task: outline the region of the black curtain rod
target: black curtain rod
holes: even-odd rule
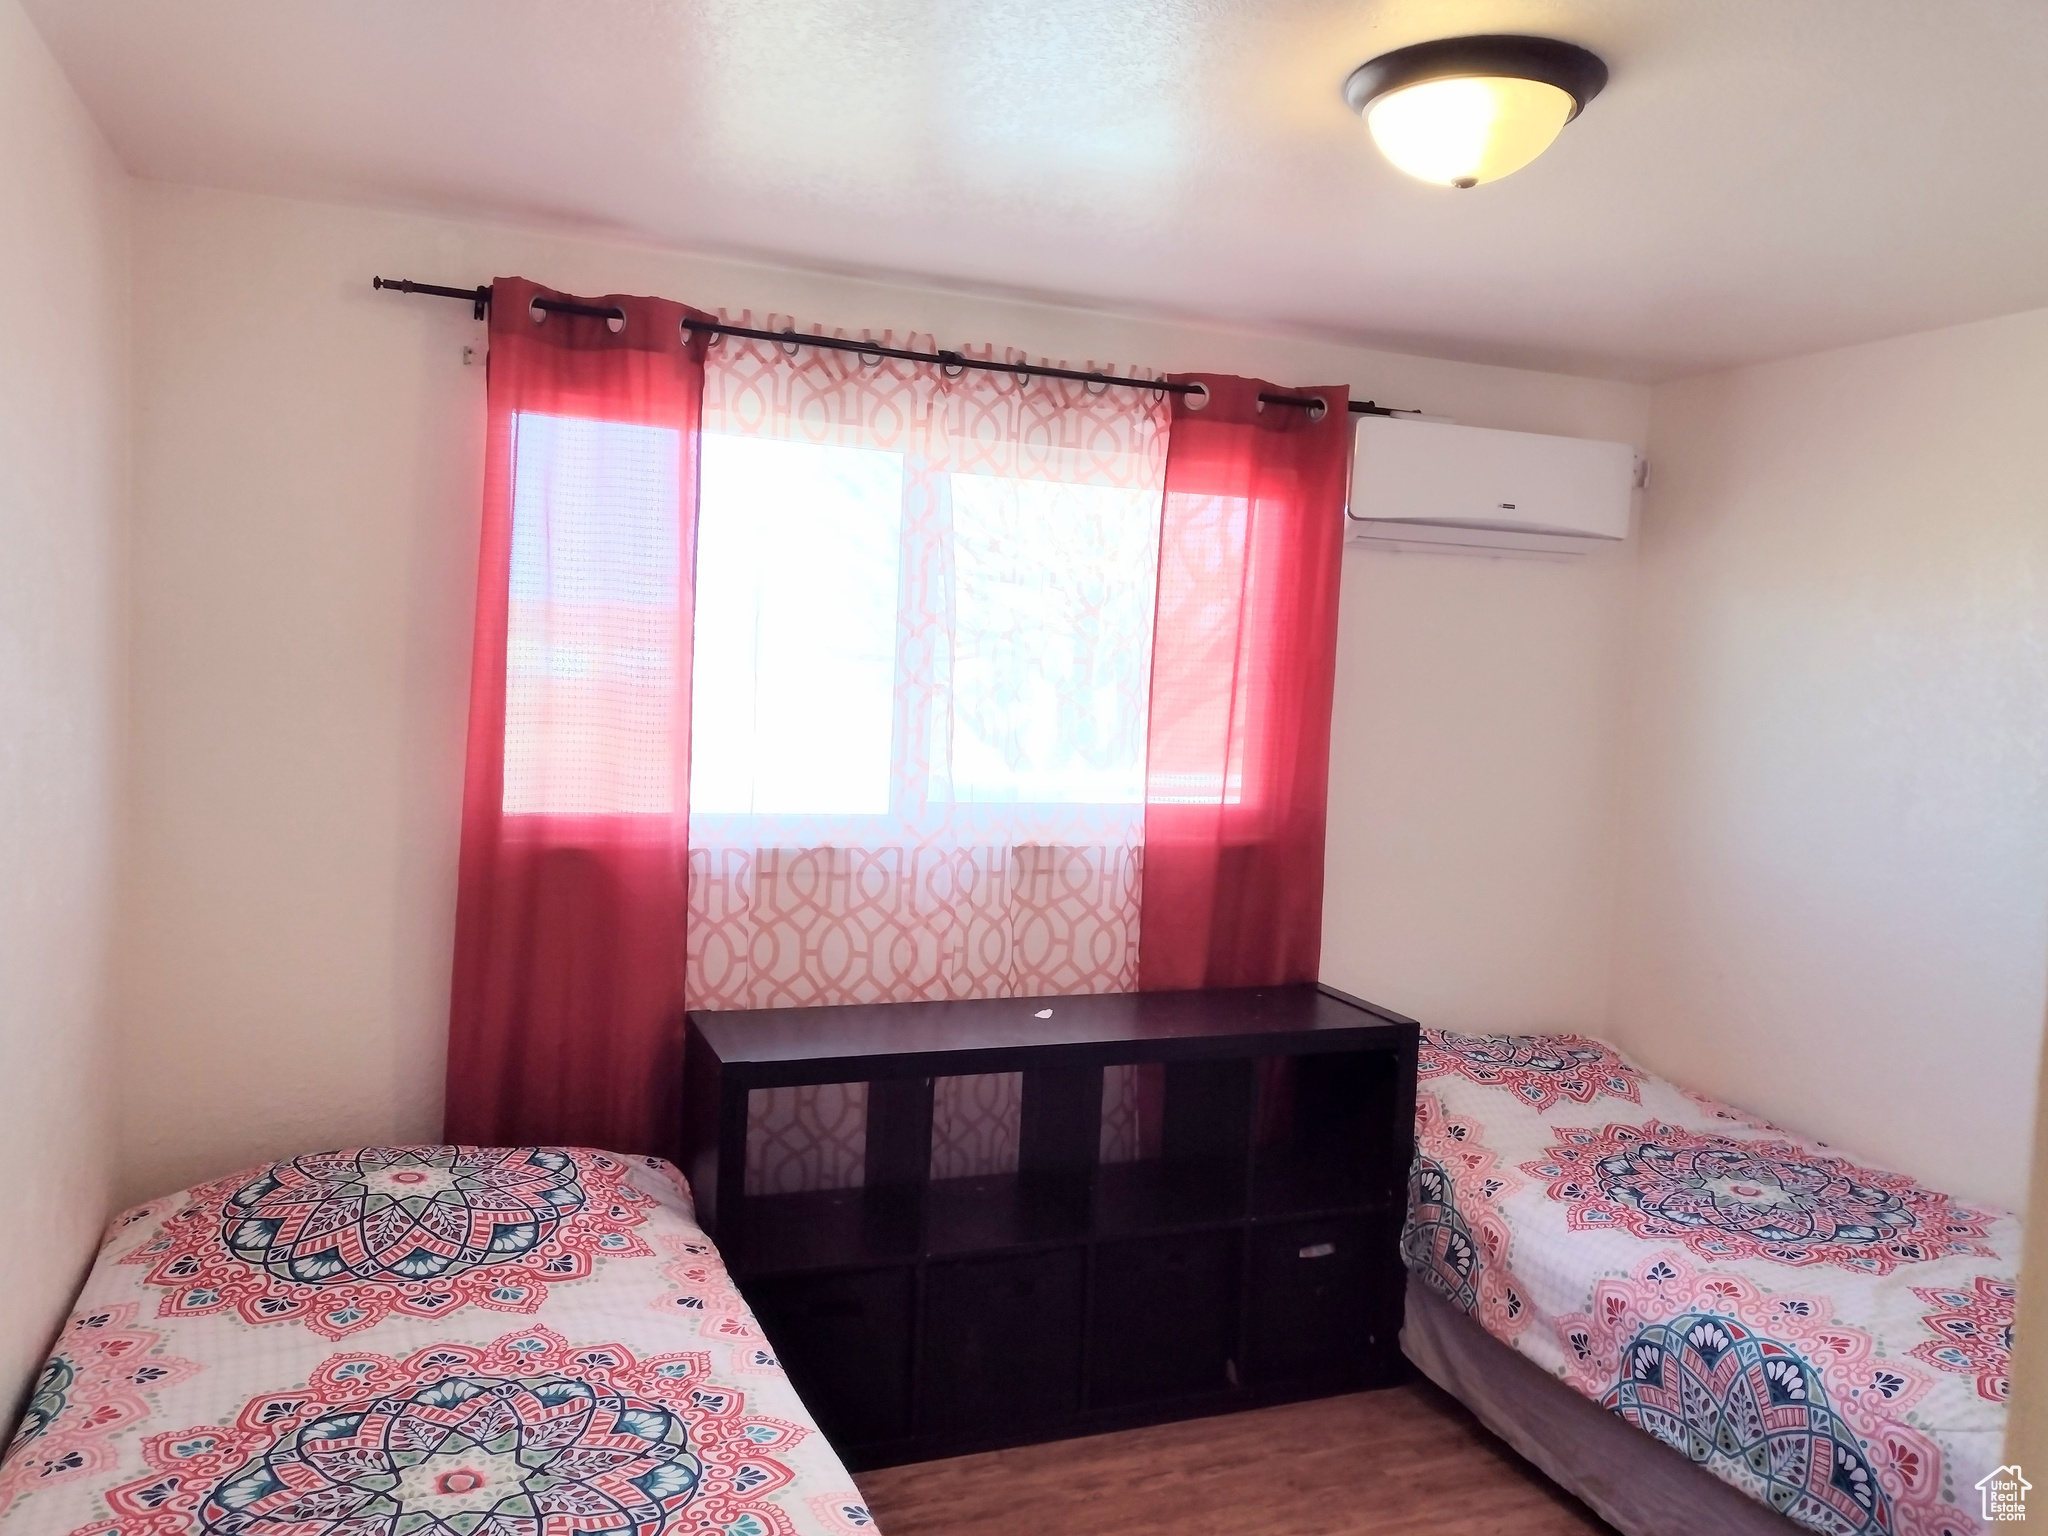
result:
[[[801,333],[793,330],[771,331],[685,318],[684,328],[697,331],[857,353],[869,357],[933,363],[946,370],[972,369],[1154,390],[1182,395],[1200,392],[1202,386],[1019,363],[1003,363],[972,358],[951,350],[924,352],[882,346],[876,343]],[[488,284],[469,289],[373,277],[373,289],[448,297],[472,302],[474,319],[483,320],[493,292]],[[608,319],[624,319],[624,311],[614,308],[537,297],[532,304],[546,311]],[[1319,397],[1260,392],[1261,403],[1316,409],[1326,405]],[[1380,406],[1371,401],[1351,401],[1348,408],[1352,414],[1388,416],[1413,413]]]

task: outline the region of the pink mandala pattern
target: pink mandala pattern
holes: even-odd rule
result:
[[[164,1221],[158,1234],[120,1262],[151,1266],[144,1283],[165,1288],[160,1317],[207,1315],[231,1310],[249,1323],[298,1322],[337,1341],[395,1314],[433,1318],[470,1306],[529,1315],[543,1303],[550,1285],[587,1278],[599,1258],[651,1257],[652,1251],[636,1233],[655,1201],[624,1181],[624,1162],[586,1149],[439,1147],[357,1149],[309,1155],[195,1188],[188,1203]]]
[[[732,1369],[745,1374],[768,1374],[780,1371],[779,1361],[725,1268],[722,1259],[708,1242],[668,1239],[664,1244],[675,1257],[662,1267],[662,1275],[673,1288],[651,1303],[653,1309],[668,1315],[678,1314],[695,1320],[699,1336],[733,1347]]]
[[[1746,1277],[1711,1268],[1694,1270],[1673,1252],[1656,1255],[1625,1276],[1598,1281],[1589,1312],[1561,1316],[1555,1325],[1568,1346],[1567,1383],[1599,1402],[1632,1375],[1632,1353],[1648,1335],[1680,1318],[1719,1317],[1782,1351],[1789,1364],[1775,1369],[1768,1360],[1753,1363],[1768,1375],[1753,1393],[1768,1419],[1774,1399],[1795,1399],[1803,1407],[1814,1399],[1811,1378],[1817,1376],[1824,1407],[1848,1426],[1889,1507],[1889,1518],[1872,1526],[1908,1536],[1957,1536],[1975,1527],[1942,1498],[1942,1456],[1936,1442],[1904,1420],[1932,1386],[1929,1377],[1908,1361],[1878,1355],[1868,1332],[1835,1321],[1832,1302],[1826,1296],[1766,1291]],[[1823,1530],[1831,1528],[1819,1508],[1805,1508],[1800,1523]],[[1707,1404],[1687,1402],[1679,1412],[1708,1426]],[[1809,1369],[1811,1377],[1789,1367],[1794,1359]]]
[[[1520,1182],[1498,1170],[1496,1155],[1482,1143],[1482,1127],[1468,1118],[1452,1119],[1435,1096],[1425,1093],[1417,1096],[1417,1158],[1410,1178],[1409,1213],[1402,1240],[1404,1261],[1423,1281],[1505,1343],[1525,1329],[1532,1316],[1508,1264],[1512,1233],[1493,1202]]]
[[[1774,1123],[1746,1111],[1742,1111],[1702,1093],[1689,1089],[1679,1089],[1681,1093],[1711,1117],[1735,1125],[1783,1138],[1788,1133]]]
[[[117,1457],[109,1442],[114,1435],[149,1416],[151,1395],[195,1375],[199,1365],[162,1352],[162,1334],[134,1326],[138,1304],[127,1303],[81,1314],[70,1319],[35,1384],[22,1422],[0,1471],[0,1512],[31,1491],[103,1473],[113,1468]]]
[[[686,1210],[694,1214],[694,1195],[685,1177],[673,1163],[662,1157],[650,1155],[642,1155],[631,1160],[679,1196]]]
[[[1577,1035],[1466,1036],[1443,1030],[1423,1030],[1418,1053],[1418,1080],[1455,1074],[1486,1087],[1502,1089],[1541,1113],[1566,1100],[1585,1105],[1604,1094],[1639,1104],[1642,1080],[1638,1071],[1602,1042]]]
[[[231,1422],[148,1436],[141,1447],[148,1474],[108,1490],[109,1522],[81,1528],[74,1536],[460,1536],[658,1536],[688,1531],[793,1536],[796,1526],[772,1497],[793,1482],[793,1471],[778,1457],[812,1432],[803,1426],[748,1413],[741,1393],[712,1383],[707,1355],[682,1353],[638,1359],[622,1345],[573,1346],[550,1329],[507,1334],[488,1346],[436,1344],[401,1359],[366,1353],[335,1354],[320,1365],[304,1390],[253,1397]]]
[[[1977,1276],[1970,1290],[1914,1287],[1913,1295],[1938,1309],[1921,1320],[1938,1338],[1918,1344],[1912,1355],[1941,1370],[1975,1376],[1977,1393],[1986,1400],[2003,1403],[2010,1397],[2009,1373],[2016,1301],[2016,1285],[1986,1276]]]
[[[849,1536],[874,1536],[876,1522],[863,1496],[857,1490],[849,1489],[842,1493],[815,1495],[806,1501],[815,1516],[830,1530]]]
[[[1522,1165],[1523,1171],[1548,1182],[1548,1197],[1568,1206],[1567,1223],[1574,1230],[1624,1229],[1647,1241],[1678,1240],[1704,1260],[1765,1259],[1789,1265],[1827,1264],[1881,1276],[1902,1265],[1958,1255],[1995,1256],[1986,1244],[1990,1215],[1962,1207],[1900,1175],[1866,1169],[1841,1158],[1781,1141],[1749,1141],[1691,1131],[1654,1120],[1640,1127],[1612,1123],[1601,1129],[1558,1128],[1545,1157]]]

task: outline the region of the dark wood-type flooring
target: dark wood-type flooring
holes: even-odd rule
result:
[[[1456,1402],[1427,1382],[1397,1388],[864,1473],[857,1479],[885,1536],[1290,1536],[1613,1536],[1606,1526],[1486,1431]]]

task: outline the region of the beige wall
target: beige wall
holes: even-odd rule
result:
[[[2048,394],[2048,310],[1664,386],[1655,392],[1632,686],[1613,1026],[1618,1040],[1670,1075],[1963,1195],[2021,1208],[2025,1198],[2048,966]]]
[[[372,273],[464,284],[514,272],[583,291],[640,291],[845,325],[927,329],[944,344],[995,339],[1062,358],[1260,373],[1288,382],[1349,381],[1359,393],[1487,424],[1642,441],[1646,389],[773,270],[475,224],[163,186],[142,187],[139,212],[134,924],[125,977],[122,1187],[136,1196],[307,1145],[435,1135],[437,1128],[477,508],[483,374],[459,355],[482,332],[459,303],[373,294]],[[1596,1023],[1605,995],[1612,856],[1606,760],[1627,555],[1586,567],[1354,552],[1347,555],[1326,969],[1332,981],[1444,1022]]]
[[[106,977],[118,824],[122,535],[126,497],[128,182],[14,0],[0,0],[0,291],[7,298],[6,343],[0,350],[0,1168],[0,1224],[8,1266],[0,1292],[0,1424],[8,1423],[82,1276],[108,1212],[113,1169]]]
[[[1324,979],[1434,1024],[1478,1033],[1558,1029],[1603,1034],[1609,986],[1615,868],[1615,764],[1631,547],[1572,563],[1354,551],[1346,554],[1333,744],[1324,959]],[[1621,414],[1588,412],[1578,423],[1533,413],[1514,424],[1635,441]]]

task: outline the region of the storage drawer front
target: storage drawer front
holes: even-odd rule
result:
[[[1078,1248],[1036,1254],[932,1264],[927,1271],[924,1328],[919,1370],[920,1433],[1018,1429],[1073,1412],[1079,1407],[1081,1326],[1086,1255]]]
[[[1107,1242],[1098,1247],[1089,1343],[1089,1407],[1122,1406],[1230,1388],[1237,1346],[1242,1246],[1239,1230]]]
[[[1247,1349],[1247,1379],[1258,1384],[1326,1379],[1372,1384],[1389,1379],[1399,1312],[1389,1315],[1388,1298],[1401,1271],[1397,1227],[1390,1218],[1356,1216],[1306,1220],[1259,1227],[1253,1234]]]

